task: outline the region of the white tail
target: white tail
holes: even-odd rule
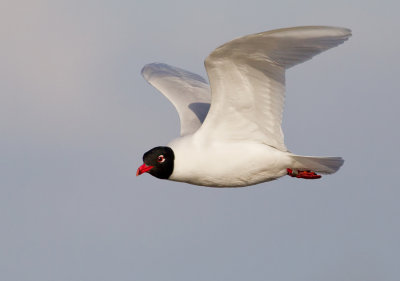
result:
[[[314,172],[318,172],[324,174],[330,174],[334,173],[339,170],[339,168],[343,165],[344,161],[341,157],[320,157],[306,156],[292,155],[292,157],[295,161],[293,169],[304,170],[309,170]]]

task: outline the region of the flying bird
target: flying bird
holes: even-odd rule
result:
[[[284,144],[284,137],[281,127],[285,93],[285,70],[301,63],[324,51],[343,43],[351,36],[351,30],[343,28],[319,26],[306,26],[275,30],[249,35],[228,42],[215,49],[204,61],[209,81],[209,85],[203,77],[180,68],[160,63],[147,64],[142,70],[142,74],[145,79],[167,97],[177,110],[180,120],[180,136],[165,146],[156,147],[143,154],[143,164],[137,169],[137,175],[148,173],[158,178],[204,186],[217,187],[241,187],[274,180],[286,175],[297,178],[318,179],[323,174],[336,173],[345,161],[340,157],[324,157],[302,156],[291,153]]]

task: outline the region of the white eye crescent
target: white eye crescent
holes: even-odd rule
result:
[[[157,162],[162,163],[165,161],[165,157],[163,155],[159,155],[157,158]]]

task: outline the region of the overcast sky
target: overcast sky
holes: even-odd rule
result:
[[[288,1],[119,1],[64,0],[44,1],[0,1],[0,280],[21,281],[194,280],[355,281],[385,280],[394,281],[400,279],[400,216],[398,172],[399,144],[399,77],[400,23],[398,18],[399,4],[395,1]],[[216,47],[238,36],[274,29],[299,25],[331,25],[351,28],[354,36],[345,43],[289,70],[287,74],[287,95],[283,126],[287,147],[296,154],[341,156],[347,161],[337,174],[313,181],[285,177],[276,181],[238,189],[215,189],[159,180],[148,175],[136,178],[135,173],[144,152],[156,145],[164,145],[179,134],[179,119],[172,105],[140,76],[143,64],[158,61],[181,67],[206,76],[202,60]]]

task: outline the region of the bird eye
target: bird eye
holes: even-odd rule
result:
[[[163,155],[159,155],[157,158],[157,160],[159,163],[163,163],[165,161],[165,157]]]

